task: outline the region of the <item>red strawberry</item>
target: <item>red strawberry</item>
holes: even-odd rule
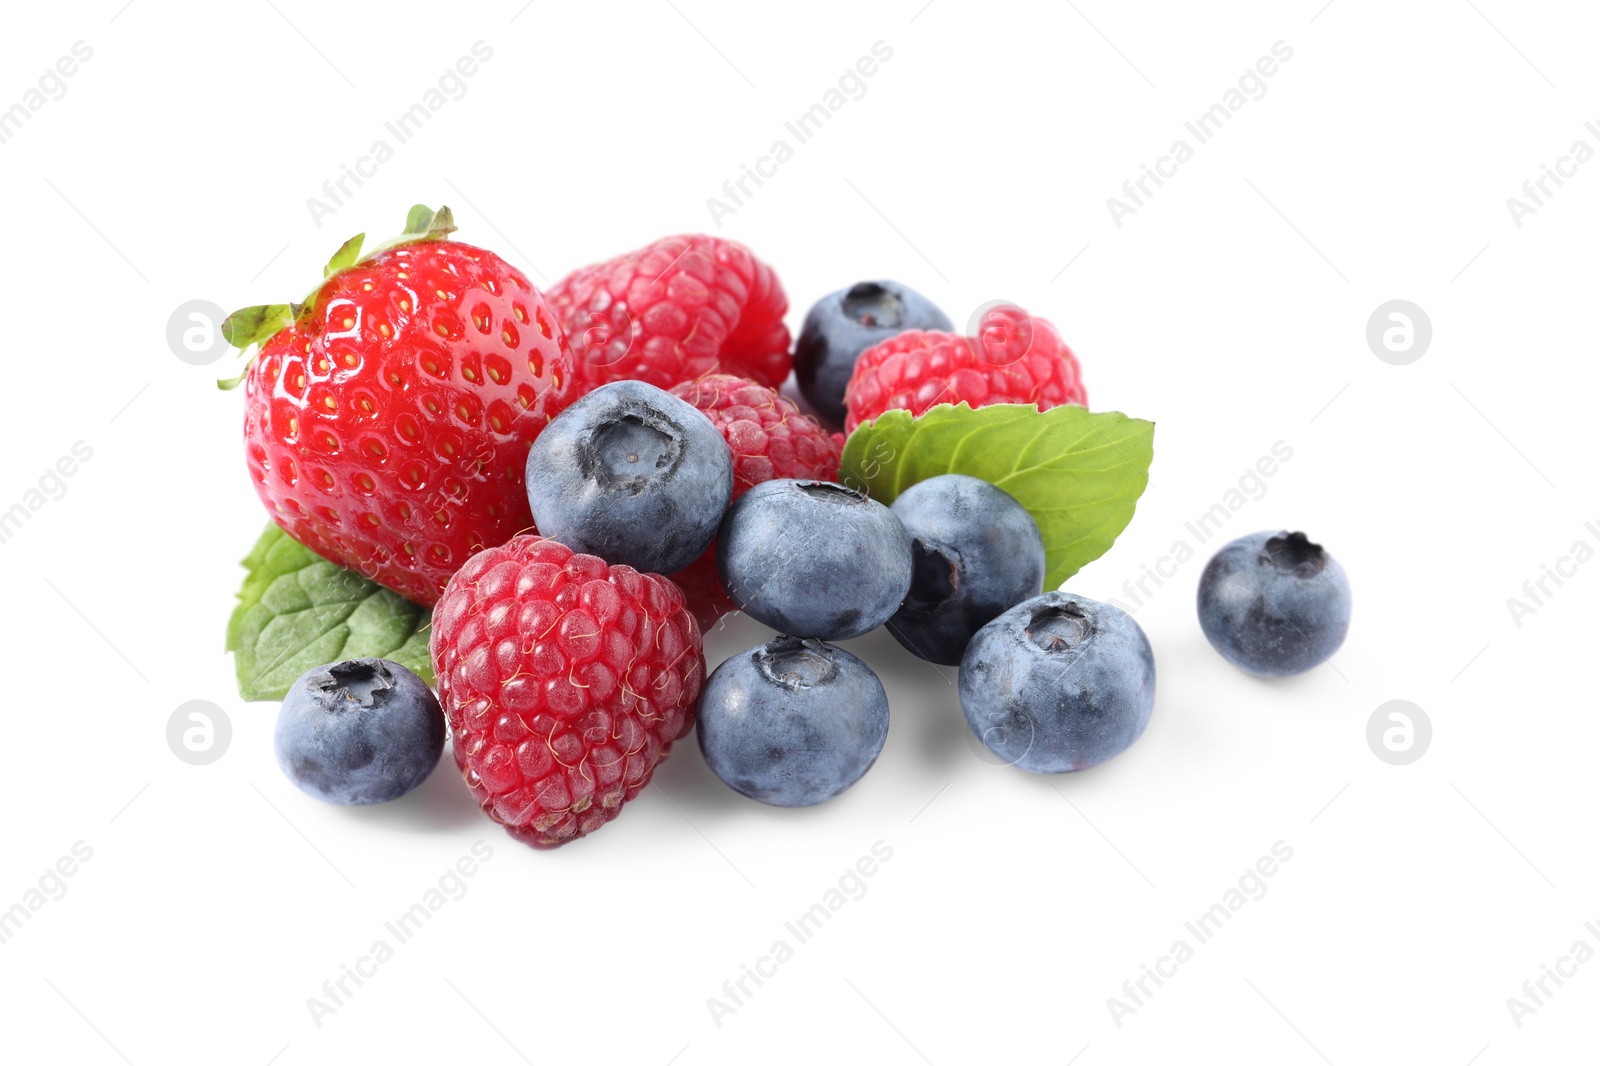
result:
[[[542,295],[523,274],[490,252],[443,238],[454,229],[448,207],[435,214],[419,205],[401,238],[359,261],[361,236],[346,243],[328,264],[325,281],[300,304],[246,308],[229,317],[223,332],[239,348],[259,344],[259,353],[246,371],[245,444],[252,480],[269,513],[290,535],[324,556],[424,605],[433,605],[449,577],[473,554],[533,527],[524,486],[524,469],[531,441],[574,396],[571,354]]]
[[[552,539],[522,535],[473,557],[449,583],[434,612],[430,644],[440,697],[452,733],[454,757],[482,810],[515,837],[535,847],[553,847],[575,840],[608,822],[647,786],[656,766],[692,727],[705,672],[701,635],[676,585],[664,578],[574,552]]]
[[[905,331],[866,350],[858,359],[846,392],[846,433],[892,409],[906,409],[916,416],[941,403],[957,404],[964,401],[974,408],[997,403],[1036,404],[1040,410],[1064,404],[1087,405],[1078,361],[1048,320],[1030,316],[1015,305],[999,305],[985,312],[978,326],[978,337],[968,338],[941,331]]]
[[[791,365],[789,332],[783,322],[788,301],[774,271],[738,243],[705,235],[667,237],[636,251],[573,272],[550,289],[549,298],[572,345],[581,392],[615,380],[639,379],[665,389],[716,370],[736,374],[775,388],[787,377]]]

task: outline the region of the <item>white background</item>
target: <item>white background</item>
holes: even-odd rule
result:
[[[7,1061],[296,1063],[370,1061],[698,1063],[864,1061],[1503,1063],[1592,1059],[1600,964],[1586,964],[1518,1028],[1505,1001],[1600,923],[1600,863],[1595,854],[1593,645],[1600,565],[1583,566],[1518,627],[1505,603],[1600,521],[1592,480],[1598,163],[1584,167],[1518,228],[1505,203],[1600,119],[1594,14],[1583,5],[1451,0],[1196,4],[867,3],[401,4],[101,2],[12,10],[0,43],[0,107],[10,106],[80,39],[94,54],[0,150],[6,308],[0,511],[17,502],[80,439],[94,454],[0,551],[10,681],[0,908],[16,902],[79,840],[93,855],[0,951],[0,1046]],[[1144,739],[1108,766],[1065,778],[1032,777],[975,757],[950,679],[876,633],[849,645],[883,673],[894,721],[878,767],[838,801],[807,811],[769,810],[720,786],[687,740],[617,823],[554,854],[527,850],[479,815],[448,760],[418,793],[382,809],[340,810],[304,798],[276,770],[270,744],[275,707],[238,701],[222,638],[244,555],[264,523],[239,447],[240,396],[213,389],[233,364],[184,364],[164,340],[169,313],[193,298],[231,307],[300,296],[347,235],[389,235],[414,201],[453,206],[463,239],[498,250],[540,282],[668,233],[707,230],[740,239],[779,269],[795,309],[858,278],[893,276],[932,296],[959,324],[983,301],[1007,297],[1056,322],[1081,357],[1092,403],[1158,423],[1151,484],[1126,535],[1068,587],[1117,598],[1280,440],[1294,451],[1226,529],[1304,528],[1351,574],[1357,607],[1349,642],[1327,667],[1277,683],[1244,677],[1209,650],[1194,619],[1194,584],[1215,540],[1137,609],[1159,661],[1158,705]],[[881,39],[894,57],[718,231],[705,204]],[[320,229],[305,206],[480,39],[494,57]],[[1105,205],[1281,39],[1293,58],[1120,229]],[[318,1027],[306,1005],[479,840],[493,853],[448,906]],[[1107,1006],[1279,840],[1294,854],[1224,929],[1118,1027]],[[880,840],[894,853],[827,925],[718,1026],[707,1006]],[[195,698],[216,702],[232,720],[232,747],[207,767],[180,763],[164,740],[170,713]],[[1411,366],[1381,363],[1364,340],[1372,310],[1399,297],[1426,309],[1434,341]],[[1391,698],[1421,705],[1435,733],[1420,761],[1392,767],[1368,750],[1366,721]],[[746,621],[708,638],[709,665],[764,636]]]

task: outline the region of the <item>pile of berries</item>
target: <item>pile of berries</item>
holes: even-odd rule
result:
[[[865,281],[826,296],[810,309],[791,355],[786,296],[773,270],[731,240],[677,236],[573,273],[544,293],[495,254],[450,240],[450,213],[414,209],[405,236],[364,259],[347,244],[323,281],[302,303],[245,309],[228,320],[229,340],[260,349],[245,375],[247,461],[259,496],[282,528],[318,553],[434,610],[429,642],[438,692],[392,661],[359,659],[309,670],[284,700],[275,738],[281,768],[304,791],[335,804],[383,803],[417,787],[437,762],[448,734],[457,766],[482,810],[520,840],[542,848],[568,843],[602,826],[643,790],[674,743],[694,731],[708,767],[735,791],[772,805],[814,805],[845,791],[873,765],[889,733],[889,699],[869,665],[834,644],[883,626],[915,656],[960,668],[960,703],[972,729],[1004,761],[1038,774],[1082,770],[1119,754],[1142,734],[1154,705],[1155,663],[1143,630],[1119,608],[1043,587],[1047,547],[1030,512],[995,484],[956,473],[921,480],[887,506],[838,482],[843,434],[895,408],[918,414],[942,403],[1086,404],[1077,359],[1050,324],[1007,304],[987,310],[967,338],[928,299],[890,280]],[[1207,568],[1200,609],[1207,636],[1236,664],[1261,673],[1298,672],[1333,654],[1348,622],[1348,587],[1336,563],[1298,533],[1237,541]],[[705,673],[701,628],[735,608],[783,634]],[[812,415],[779,390],[791,374]]]

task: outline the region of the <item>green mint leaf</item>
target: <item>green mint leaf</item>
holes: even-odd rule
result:
[[[330,277],[334,274],[351,266],[359,260],[362,245],[366,234],[362,233],[356,235],[345,242],[334,254],[325,266],[324,271],[324,278]]]
[[[998,404],[975,408],[940,404],[917,418],[902,410],[891,410],[850,434],[841,461],[841,482],[887,504],[916,482],[941,474],[960,473],[984,479],[1005,490],[1028,510],[1040,527],[1047,554],[1046,590],[1054,589],[1108,550],[1131,519],[1138,499],[1146,487],[1153,450],[1154,424],[1115,412],[1092,412],[1069,404],[1040,412],[1034,405]]]
[[[246,700],[281,700],[301,674],[316,666],[357,657],[382,657],[411,669],[431,685],[433,681],[426,628],[432,616],[428,609],[322,558],[271,523],[243,562],[247,572],[227,630],[227,650],[234,653],[240,697]]]

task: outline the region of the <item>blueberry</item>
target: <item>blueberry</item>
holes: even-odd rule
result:
[[[911,589],[899,611],[886,624],[900,645],[922,658],[938,664],[958,665],[972,636],[1000,613],[1041,592],[1046,566],[1045,547],[1036,521],[1013,497],[990,483],[967,475],[949,474],[922,480],[900,495],[890,507],[912,537],[913,575]]]
[[[1247,672],[1266,676],[1286,676],[1306,672],[1330,658],[1345,641],[1351,614],[1351,592],[1345,572],[1334,558],[1300,532],[1263,531],[1231,541],[1210,560],[1201,576],[1198,593],[1198,617],[1207,639],[1226,660]]]
[[[845,392],[858,356],[868,348],[899,333],[911,329],[951,331],[952,325],[948,317],[924,296],[894,281],[864,281],[825,296],[808,311],[797,341],[794,360],[798,388],[822,418],[836,428],[845,424]]]
[[[860,636],[886,621],[899,607],[911,585],[911,541],[902,524],[888,508],[858,492],[830,482],[778,478],[752,487],[728,510],[717,536],[717,565],[723,582],[733,602],[754,619],[791,636],[836,640]]]
[[[304,792],[326,802],[343,805],[374,804],[397,799],[421,784],[439,761],[447,730],[440,706],[427,685],[412,671],[388,660],[364,658],[317,667],[300,676],[282,703],[274,733],[277,760],[285,775]]]
[[[709,545],[732,495],[733,482],[732,454],[723,436],[704,414],[684,401],[646,383],[629,380],[604,385],[584,395],[542,430],[528,454],[526,480],[531,512],[538,531],[577,551],[650,573],[670,573],[691,564]]]
[[[959,679],[960,700],[969,725],[988,748],[1006,762],[1035,773],[1060,773],[1093,767],[1125,751],[1143,733],[1152,711],[1155,689],[1155,669],[1149,641],[1134,619],[1116,607],[1064,592],[1048,592],[1019,604],[998,616],[973,637],[962,660]]]
[[[783,637],[728,658],[707,678],[697,713],[698,742],[710,768],[721,780],[743,795],[777,806],[811,806],[836,796],[860,779],[878,758],[889,729],[889,708],[885,690],[873,671],[855,655],[817,640]]]

